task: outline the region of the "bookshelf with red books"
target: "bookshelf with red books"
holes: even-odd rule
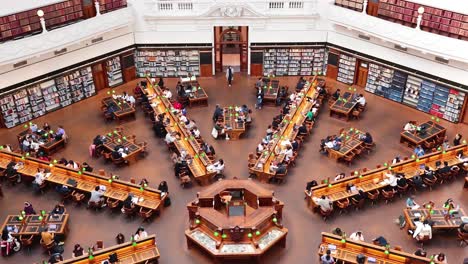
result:
[[[80,20],[83,18],[82,6],[80,0],[69,0],[44,6],[14,14],[10,14],[2,17],[0,17],[0,42],[5,40],[18,38],[22,36],[37,33],[42,31],[37,11],[40,10],[44,11],[44,15],[46,26],[48,29]]]
[[[100,6],[100,11],[101,13],[105,13],[110,11],[122,8],[127,6],[127,0],[99,0]]]

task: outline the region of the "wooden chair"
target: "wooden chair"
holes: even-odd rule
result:
[[[319,206],[319,210],[321,217],[322,215],[323,220],[325,221],[332,215],[333,211],[334,210],[325,211],[320,207]]]
[[[130,182],[134,184],[136,184],[136,180],[134,178],[130,178]]]
[[[382,189],[382,195],[384,199],[386,204],[388,204],[389,201],[392,201],[395,195],[395,191],[394,190],[386,191],[384,190],[386,189]]]
[[[360,210],[364,207],[365,203],[365,199],[362,199],[358,200],[353,197],[351,198],[351,202],[355,208],[356,211]]]
[[[112,113],[108,113],[107,110],[106,108],[106,112],[103,113],[106,123],[107,121],[111,121],[114,120],[114,115]]]
[[[274,178],[273,176],[273,181],[279,184],[281,184],[285,182],[285,178],[287,174],[288,171],[286,170],[284,173],[280,174],[275,174]]]
[[[374,142],[372,143],[364,143],[364,148],[367,152],[368,154],[375,148],[376,144]]]
[[[142,142],[138,144],[140,146],[141,150],[140,154],[144,157],[148,154],[148,150],[147,148],[148,144],[145,140],[145,142]]]
[[[400,198],[405,194],[406,194],[409,188],[408,182],[407,184],[404,184],[406,185],[402,187],[402,186],[397,185],[397,188]]]
[[[31,248],[34,240],[34,235],[24,236],[25,235],[20,235],[19,239],[23,248],[27,249],[29,253],[31,252]]]
[[[111,156],[111,161],[112,159],[113,164],[117,166],[128,165],[128,162],[122,157],[121,157],[117,159],[115,159],[115,158]]]
[[[150,209],[147,209],[149,210],[142,208],[144,207],[140,207],[139,214],[140,217],[143,218],[143,222],[148,221],[153,215],[154,211]]]
[[[102,203],[100,202],[95,202],[89,201],[87,204],[86,210],[87,209],[94,209],[96,211],[100,210],[102,207]]]
[[[437,177],[440,184],[444,184],[442,183],[450,181],[453,177],[453,175],[451,171],[447,172],[439,174],[438,173],[438,177]]]
[[[42,239],[41,237],[40,243],[44,251],[48,253],[50,255],[51,250],[55,247],[56,244],[55,241],[53,241],[49,244],[44,244],[43,240]]]
[[[378,190],[373,190],[375,191],[371,191],[367,192],[367,196],[369,200],[370,200],[372,205],[376,205],[375,204],[378,200],[379,199],[380,191]]]
[[[95,242],[97,243],[93,246],[93,250],[98,251],[96,250],[100,250],[104,248],[104,244],[102,240],[98,240],[98,241]]]
[[[435,147],[435,142],[433,141],[425,141],[423,144],[423,145],[425,149],[429,149],[429,150]]]
[[[84,194],[79,192],[75,190],[74,190],[71,195],[72,197],[73,203],[74,201],[77,206],[81,204],[85,198],[85,195]]]
[[[102,156],[103,156],[106,163],[110,161],[112,161],[112,157],[111,152],[104,151],[102,152]]]
[[[356,119],[357,121],[360,117],[361,111],[357,110],[353,110],[352,113],[352,117]]]
[[[459,243],[460,247],[464,246],[465,244],[468,245],[468,234],[466,233],[464,233],[459,230],[457,230],[457,240],[458,240],[461,242]]]
[[[456,166],[451,168],[452,177],[456,178],[457,177],[462,173],[460,173],[461,171],[460,167]]]
[[[350,202],[348,198],[346,198],[336,201],[336,204],[337,206],[340,210],[340,216],[343,212],[347,212],[347,210],[348,206],[349,208]]]
[[[117,208],[119,207],[120,203],[120,201],[118,200],[113,199],[109,197],[108,197],[106,201],[108,207],[113,211]]]
[[[7,180],[10,185],[12,185],[12,186],[17,184],[20,177],[21,177],[19,173],[17,173],[11,176],[7,176]]]
[[[136,212],[136,207],[130,208],[131,209],[123,207],[123,211],[122,209],[123,214],[130,218],[131,219],[133,219]]]
[[[355,157],[355,154],[351,152],[350,154],[343,156],[342,160],[346,162],[348,166],[350,166],[352,162]]]
[[[183,172],[178,175],[178,176],[180,180],[180,184],[182,188],[186,188],[192,186],[193,184],[191,179],[187,172]]]
[[[437,183],[437,179],[435,176],[433,180],[426,179],[428,178],[423,178],[423,183],[429,187],[430,191],[432,191],[433,186]]]

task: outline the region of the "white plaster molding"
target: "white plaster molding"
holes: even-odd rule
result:
[[[80,42],[97,37],[107,32],[132,25],[133,19],[129,8],[124,8],[100,16],[89,19],[61,28],[50,31],[46,34],[40,34],[13,41],[7,42],[0,45],[0,65],[12,63],[33,57],[37,57],[49,52],[67,47]]]

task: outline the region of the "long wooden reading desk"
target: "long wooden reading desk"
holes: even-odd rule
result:
[[[322,242],[319,248],[318,253],[320,263],[320,257],[325,254],[328,249],[331,251],[331,255],[336,261],[338,260],[345,264],[353,264],[357,263],[356,257],[360,254],[366,256],[366,264],[374,263],[379,264],[427,264],[431,263],[431,259],[418,256],[398,250],[390,249],[365,242],[348,240],[333,234],[322,232]]]
[[[119,121],[119,122],[128,117],[135,117],[136,109],[124,100],[120,99],[115,99],[112,97],[107,97],[101,100],[102,104],[103,105],[107,107],[112,107],[116,109],[117,110],[113,112],[115,119]]]
[[[105,186],[106,190],[104,194],[105,197],[120,201],[124,201],[131,194],[135,199],[137,206],[146,208],[158,211],[162,209],[162,205],[168,194],[161,196],[161,191],[148,187],[144,188],[132,183],[107,177],[84,171],[79,171],[56,164],[50,164],[41,160],[29,157],[23,157],[21,154],[0,150],[0,168],[6,168],[10,162],[20,163],[24,164],[17,171],[25,176],[34,177],[38,168],[43,168],[50,171],[50,175],[46,176],[46,181],[55,184],[68,186],[69,188],[79,190],[88,193],[94,190],[96,186]]]
[[[185,232],[188,248],[196,246],[207,252],[216,260],[233,259],[252,259],[257,260],[276,243],[285,248],[287,231],[281,224],[283,203],[274,198],[272,191],[262,188],[250,180],[220,180],[197,194],[198,198],[187,205],[189,213],[190,226]]]
[[[275,162],[281,162],[285,159],[284,154],[279,154],[275,151],[280,148],[282,142],[287,139],[292,141],[297,135],[298,131],[295,127],[297,126],[301,126],[305,120],[305,115],[314,105],[308,100],[308,96],[314,100],[319,96],[315,89],[317,82],[316,80],[317,76],[314,76],[311,82],[305,85],[306,92],[301,101],[296,108],[291,108],[290,113],[284,117],[278,130],[278,131],[258,159],[255,165],[249,169],[250,173],[255,174],[260,182],[268,182],[270,178],[274,177],[275,172],[270,170],[270,166]]]
[[[426,145],[433,141],[437,142],[436,138],[444,138],[446,133],[446,128],[445,128],[433,121],[428,121],[418,125],[419,131],[418,129],[413,132],[405,131],[401,132],[400,143],[406,143],[410,147],[414,147],[418,145],[423,146],[421,147],[426,148]]]
[[[445,218],[446,212],[447,210],[443,208],[421,208],[417,209],[404,209],[403,213],[405,218],[407,227],[413,230],[416,228],[414,224],[414,218],[422,218],[430,220],[432,223],[432,230],[455,230],[459,227],[462,222],[461,217],[466,216],[464,210],[460,208],[458,212],[455,212],[450,218]]]
[[[439,151],[422,156],[418,158],[405,160],[393,165],[388,168],[384,166],[379,168],[358,173],[358,175],[347,177],[332,183],[321,184],[312,188],[312,194],[306,191],[308,205],[312,208],[317,207],[312,198],[319,198],[323,195],[328,196],[328,198],[335,202],[342,199],[349,198],[357,194],[359,189],[367,192],[382,189],[388,184],[382,182],[390,167],[396,173],[405,173],[405,178],[410,179],[420,170],[421,165],[425,165],[434,170],[436,161],[447,161],[449,166],[458,165],[462,163],[456,156],[459,151],[462,151],[468,155],[468,148],[466,144],[463,144],[449,149],[445,151]],[[348,192],[345,188],[350,184],[356,186],[356,190]]]
[[[168,133],[177,132],[181,135],[180,139],[175,141],[174,143],[179,152],[184,151],[192,158],[189,163],[189,168],[195,180],[201,185],[205,185],[209,184],[216,173],[216,171],[210,171],[206,168],[212,163],[197,141],[185,127],[185,125],[173,111],[172,105],[168,99],[163,96],[160,88],[152,84],[151,80],[147,77],[147,88],[143,90],[147,95],[155,114],[164,114],[170,119],[170,125],[165,127]]]
[[[343,116],[345,117],[347,121],[349,120],[352,114],[353,108],[357,105],[357,101],[353,99],[353,95],[349,92],[345,92],[343,96],[339,98],[331,105],[330,110],[330,116],[333,116],[333,114],[337,115],[338,117]]]
[[[43,215],[28,215],[22,216],[19,214],[17,215],[8,215],[6,219],[1,228],[1,230],[5,230],[5,227],[14,236],[27,235],[40,236],[40,233],[48,228],[48,231],[57,235],[65,236],[68,231],[68,226],[69,214],[55,215],[47,214]]]
[[[87,254],[80,257],[68,259],[58,263],[63,264],[88,264],[92,263],[99,264],[104,262],[102,261],[108,260],[110,255],[116,253],[119,263],[120,264],[149,263],[158,262],[159,257],[160,259],[160,254],[156,244],[155,235],[151,235],[146,238],[132,242],[128,242],[99,250],[92,253],[92,258]]]

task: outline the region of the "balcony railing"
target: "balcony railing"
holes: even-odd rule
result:
[[[448,59],[452,59],[463,62],[468,62],[468,52],[459,52],[468,50],[468,42],[444,36],[440,36],[417,29],[419,28],[402,27],[401,25],[362,13],[343,8],[337,6],[331,5],[330,9],[329,20],[333,23],[344,27],[349,30],[353,30],[364,33],[365,35],[400,45],[401,46],[442,57]]]
[[[1,45],[0,52],[0,65],[12,63],[36,56],[72,45],[83,41],[133,24],[133,17],[130,8],[123,8],[73,24],[55,30],[14,41],[7,42]]]
[[[317,13],[316,8],[317,0],[298,0],[292,1],[282,0],[239,0],[235,1],[223,0],[182,0],[178,1],[158,0],[146,0],[145,5],[147,10],[152,10],[146,14],[148,16],[159,17],[172,17],[191,16],[189,17],[202,16],[208,14],[218,8],[222,8],[222,16],[241,16],[244,8],[260,15],[277,16],[301,16],[316,15]]]

